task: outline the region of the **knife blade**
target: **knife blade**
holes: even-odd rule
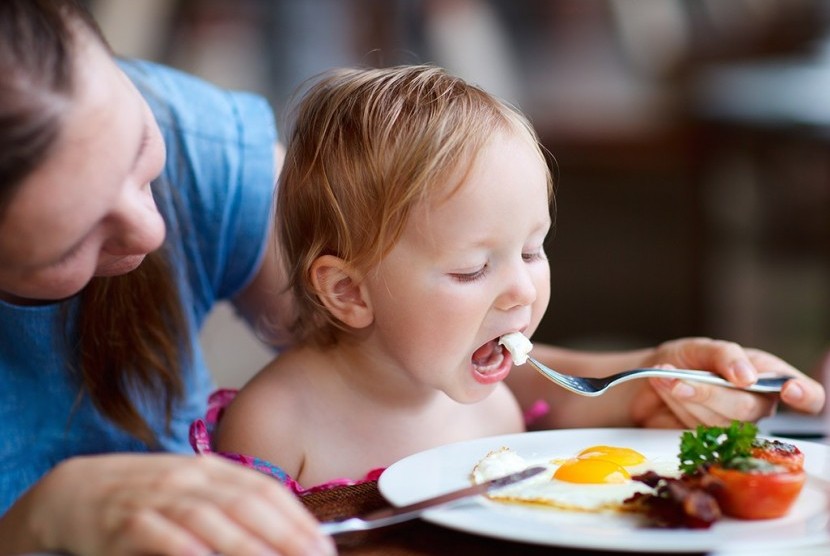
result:
[[[347,518],[342,520],[325,522],[320,525],[320,529],[326,534],[331,535],[349,532],[368,530],[391,525],[399,523],[419,517],[424,511],[447,505],[475,495],[484,494],[491,491],[526,479],[536,475],[546,470],[545,466],[535,466],[481,483],[453,491],[400,507],[392,507],[374,511],[362,516]]]

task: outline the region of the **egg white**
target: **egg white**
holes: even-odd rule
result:
[[[519,332],[511,332],[500,337],[499,344],[505,347],[510,353],[514,363],[517,365],[523,365],[527,360],[529,352],[532,350],[533,346],[529,339]]]
[[[553,478],[553,474],[562,463],[575,456],[556,456],[542,462],[531,462],[535,465],[543,465],[547,467],[547,471],[516,484],[500,488],[488,494],[489,498],[496,501],[544,506],[562,510],[588,512],[617,511],[628,511],[623,501],[638,492],[647,493],[653,490],[642,482],[631,480],[621,483],[605,483],[599,484],[567,482]],[[531,464],[510,448],[503,447],[489,453],[476,464],[471,473],[471,480],[475,483],[479,483],[527,468]],[[626,468],[632,476],[650,470],[666,476],[677,476],[679,466],[674,458],[646,458],[646,462]]]

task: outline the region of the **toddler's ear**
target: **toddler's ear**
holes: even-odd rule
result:
[[[361,283],[362,276],[340,258],[332,255],[324,255],[317,258],[312,264],[310,273],[312,284],[319,299],[331,314],[348,326],[358,329],[368,327],[373,321],[373,313],[363,294]]]

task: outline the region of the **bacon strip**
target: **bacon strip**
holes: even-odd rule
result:
[[[638,493],[624,502],[644,513],[654,527],[667,528],[707,529],[721,517],[721,511],[713,494],[718,487],[718,483],[705,474],[686,475],[676,478],[662,476],[652,471],[639,475],[633,476],[632,480],[638,480],[655,489],[654,493]]]

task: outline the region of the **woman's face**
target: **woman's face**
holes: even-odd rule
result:
[[[115,276],[134,270],[146,255],[161,246],[165,233],[165,226],[151,193],[150,182],[160,174],[166,156],[158,127],[145,101],[105,50],[96,41],[82,41],[78,52],[76,92],[72,104],[65,108],[58,141],[46,161],[25,179],[11,201],[0,224],[0,298],[18,302],[61,299],[76,294],[95,276]]]

